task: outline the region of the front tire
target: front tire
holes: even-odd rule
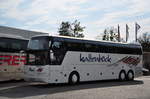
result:
[[[75,84],[79,83],[80,79],[80,77],[78,73],[76,72],[72,72],[69,77],[69,84]]]

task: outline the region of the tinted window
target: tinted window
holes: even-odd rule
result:
[[[86,50],[83,43],[70,42],[66,42],[66,46],[68,50],[73,51],[85,51]]]
[[[26,50],[28,42],[28,40],[24,40],[9,38],[0,38],[0,51],[9,52],[19,52],[21,50]]]
[[[127,46],[123,46],[123,45],[121,46],[116,45],[118,44],[114,45],[106,45],[108,44],[104,45],[101,44],[97,45],[99,44],[95,44],[87,43],[88,44],[82,43],[68,42],[67,43],[67,49],[71,51],[78,51],[93,52],[107,53],[111,53],[126,54],[142,54],[142,51],[140,47],[135,46],[135,48],[133,47]]]
[[[90,52],[108,53],[112,53],[125,54],[142,54],[142,50],[139,45],[131,44],[127,44],[115,43],[107,42],[95,41],[85,40],[81,40],[69,38],[67,38],[56,37],[54,38],[60,41],[63,41],[67,44],[65,45],[68,51],[75,51]]]
[[[36,37],[32,38],[29,42],[28,48],[30,49],[37,50],[45,50],[49,49],[49,41],[48,37]]]
[[[49,56],[48,51],[33,51],[31,52],[32,51],[28,52],[27,57],[27,64],[30,65],[45,65],[49,64],[48,58],[49,60],[48,56],[48,54]]]
[[[0,40],[0,47],[1,49],[9,47],[7,45],[7,42],[4,42]]]

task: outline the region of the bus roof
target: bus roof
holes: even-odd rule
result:
[[[30,39],[23,38],[25,37],[15,35],[7,34],[0,33],[0,37],[10,38],[17,39],[28,40]]]
[[[91,40],[83,38],[79,38],[64,36],[53,36],[41,35],[37,35],[39,36],[35,36],[32,38],[37,37],[51,37],[55,39],[68,41],[69,42],[85,43],[92,43],[96,44],[100,45],[98,44],[102,45],[106,45],[110,46],[108,45],[113,46],[115,46],[126,47],[124,46],[128,47],[132,47],[130,48],[136,47],[140,47],[142,46],[138,43],[129,43],[115,42],[109,41],[95,40]]]

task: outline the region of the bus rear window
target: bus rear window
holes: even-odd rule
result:
[[[48,51],[37,51],[33,52],[28,52],[27,55],[27,65],[47,65],[49,63],[48,58]]]
[[[0,51],[7,52],[19,52],[21,50],[26,50],[28,42],[28,40],[24,40],[11,38],[7,38],[1,37],[0,40]]]

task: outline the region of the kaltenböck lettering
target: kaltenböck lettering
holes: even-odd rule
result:
[[[93,54],[89,54],[86,56],[82,56],[84,55],[80,54],[80,62],[107,62],[111,63],[111,57],[109,55],[105,56],[101,56],[99,53],[97,57],[93,56],[91,55]]]

